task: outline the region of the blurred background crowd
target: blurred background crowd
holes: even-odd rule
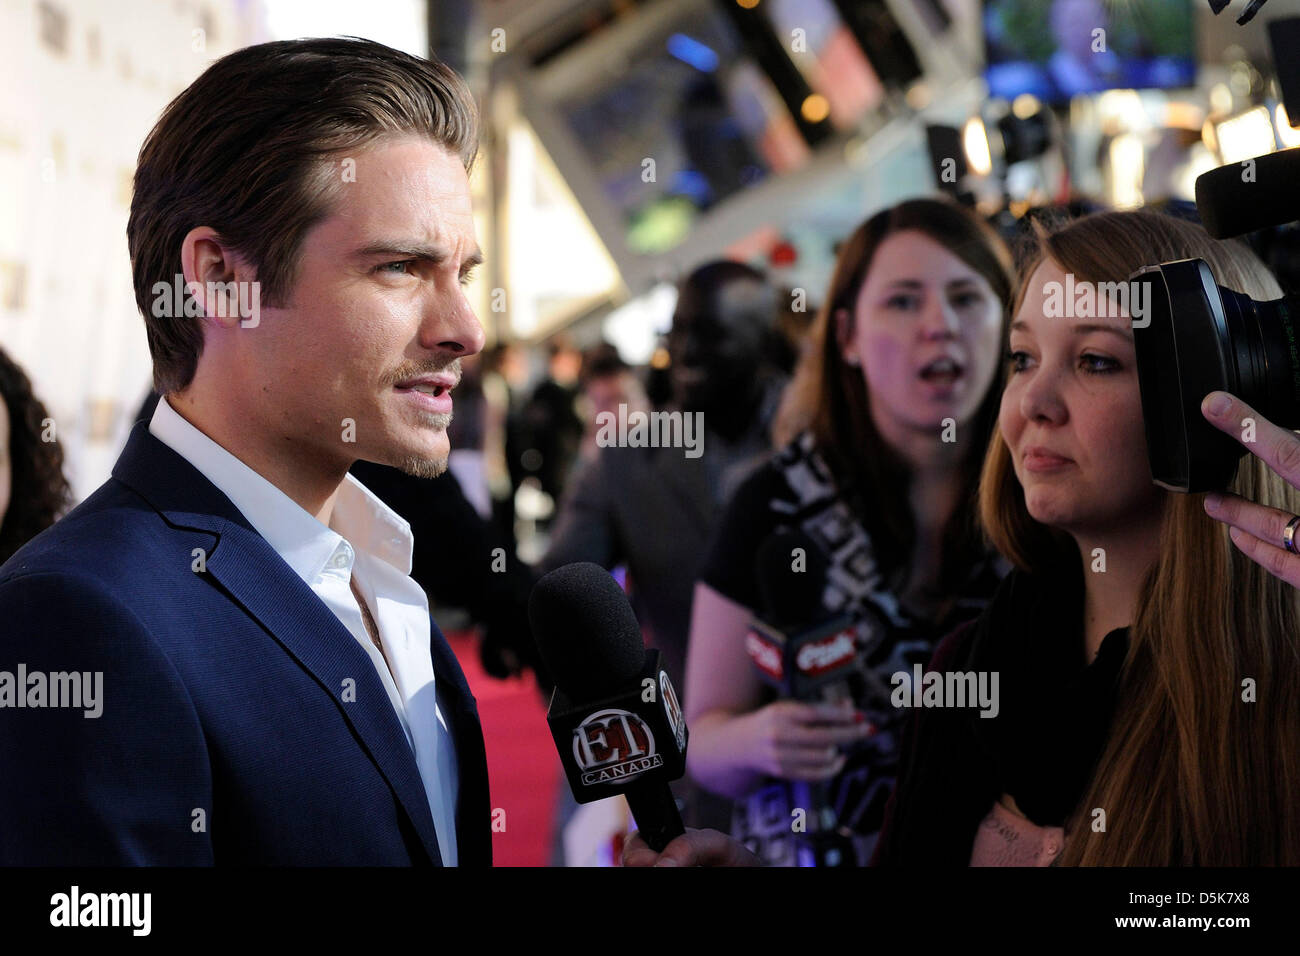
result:
[[[471,182],[484,264],[471,290],[489,347],[466,362],[456,398],[449,474],[428,482],[359,462],[353,472],[412,523],[418,545],[413,575],[428,591],[443,631],[455,632],[484,714],[495,804],[518,809],[519,824],[496,836],[498,863],[612,862],[623,821],[608,806],[574,807],[557,774],[541,715],[549,682],[528,634],[525,601],[537,574],[570,561],[590,559],[611,569],[631,595],[646,636],[683,684],[695,584],[703,576],[722,594],[726,583],[702,567],[728,502],[745,477],[808,424],[787,386],[816,344],[808,333],[833,296],[837,260],[867,217],[918,196],[965,208],[967,220],[910,227],[940,237],[977,222],[1017,249],[1034,219],[1143,208],[1194,221],[1193,181],[1205,170],[1300,144],[1281,99],[1300,62],[1273,62],[1269,23],[1300,17],[1300,0],[1274,0],[1244,26],[1197,0],[383,0],[2,0],[0,17],[0,438],[6,465],[0,485],[0,562],[103,481],[133,424],[151,412],[149,351],[131,288],[125,229],[136,151],[164,105],[216,58],[248,44],[298,36],[356,35],[443,60],[466,77],[483,111],[483,146]],[[705,454],[696,468],[679,452],[600,448],[597,423],[622,408],[703,413]],[[1296,230],[1285,226],[1248,237],[1285,291],[1300,285]],[[689,782],[681,787],[695,822],[727,828],[727,802]],[[1009,306],[1010,264],[982,270],[993,292]]]

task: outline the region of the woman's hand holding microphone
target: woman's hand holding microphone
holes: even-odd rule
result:
[[[874,734],[875,729],[850,702],[833,703],[805,703],[789,699],[776,701],[736,719],[744,722],[743,737],[748,740],[747,763],[768,776],[789,780],[820,781],[831,779],[844,768],[848,747]]]

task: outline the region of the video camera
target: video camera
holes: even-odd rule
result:
[[[1231,392],[1281,428],[1300,429],[1300,296],[1293,294],[1265,303],[1218,285],[1208,265],[1198,258],[1147,266],[1129,277],[1148,288],[1129,293],[1148,305],[1133,326],[1150,470],[1155,483],[1177,492],[1222,491],[1231,480],[1246,449],[1203,419],[1200,408],[1205,395],[1216,390]],[[1223,166],[1201,175],[1196,182],[1196,207],[1208,232],[1219,240],[1300,220],[1300,151],[1298,147]],[[1300,19],[1270,23],[1275,63],[1283,64],[1283,47],[1293,50],[1300,37]],[[1300,102],[1293,83],[1283,82],[1289,116],[1300,117]]]

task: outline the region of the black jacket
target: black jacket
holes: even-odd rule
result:
[[[1106,740],[1128,642],[1128,628],[1110,631],[1091,664],[1085,666],[1083,648],[1083,581],[1078,556],[1036,575],[1015,569],[1003,581],[992,602],[979,618],[958,628],[938,645],[927,670],[999,673],[998,716],[982,717],[975,709],[917,708],[904,735],[899,776],[886,810],[885,823],[872,860],[873,865],[968,866],[979,825],[1002,793],[1010,794],[1026,817],[1037,826],[1064,826],[1087,787]]]

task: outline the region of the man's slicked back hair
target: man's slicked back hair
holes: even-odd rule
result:
[[[182,273],[181,246],[186,233],[198,226],[211,226],[223,244],[255,268],[262,303],[283,307],[294,283],[299,249],[305,233],[328,215],[344,179],[342,161],[384,136],[418,134],[445,147],[470,171],[478,150],[478,111],[464,81],[447,66],[358,38],[314,38],[258,44],[220,58],[169,104],[146,139],[139,154],[127,232],[137,304],[143,314],[154,367],[154,388],[165,394],[190,385],[204,343],[199,319],[182,315],[154,316],[154,284],[172,285]]]

